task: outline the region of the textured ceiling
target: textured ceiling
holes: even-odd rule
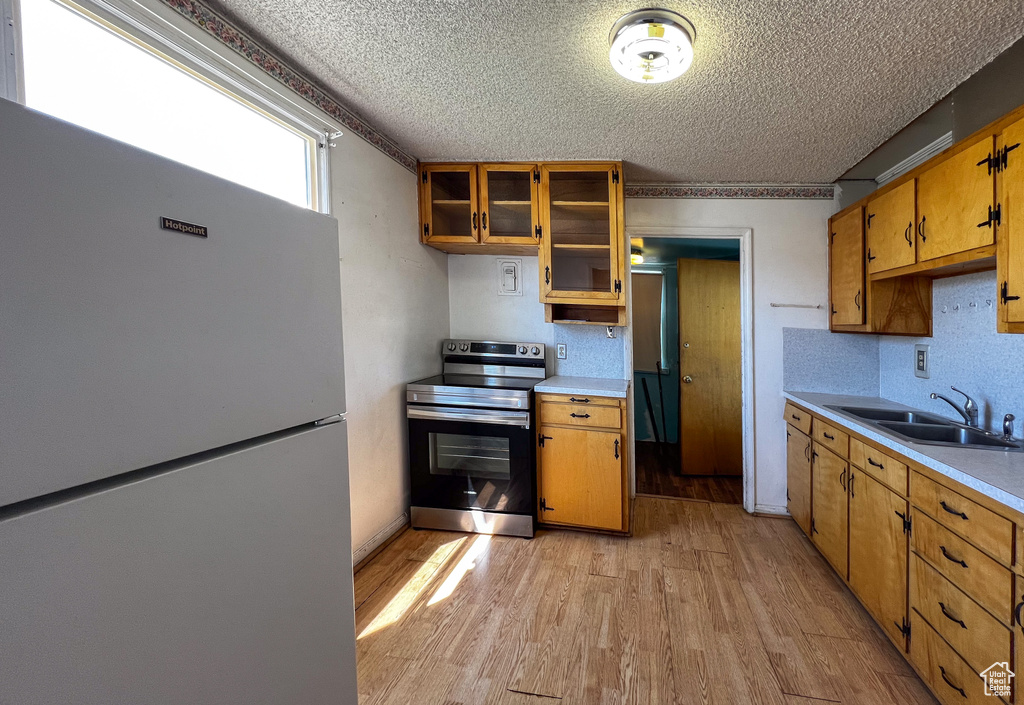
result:
[[[211,4],[340,98],[344,103],[421,160],[623,159],[628,182],[825,183],[833,180],[1024,34],[1024,0],[688,0],[661,4],[687,16],[697,27],[694,65],[681,79],[649,87],[628,82],[613,71],[607,57],[607,34],[613,22],[624,13],[645,6],[644,1],[498,0],[467,2],[444,0],[216,0]]]

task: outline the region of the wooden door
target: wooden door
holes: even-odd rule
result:
[[[848,574],[848,502],[847,484],[849,469],[848,462],[815,442],[812,448],[812,540],[838,573],[845,579]]]
[[[731,261],[679,259],[678,270],[680,364],[680,448],[682,473],[690,475],[742,475],[742,361],[740,303],[740,271],[738,262]]]
[[[830,221],[830,266],[829,270],[831,313],[831,324],[835,326],[846,325],[862,325],[865,321],[865,310],[864,285],[865,281],[864,252],[863,208],[857,208],[847,214]]]
[[[997,291],[999,310],[1000,332],[1024,332],[1020,329],[1010,331],[1009,326],[1013,324],[1024,324],[1024,120],[1020,120],[1006,128],[997,138],[997,149],[1001,156],[1001,168],[997,176],[997,197],[1001,215],[1000,224],[997,228],[999,251],[997,259],[998,272]]]
[[[994,223],[990,222],[990,212],[994,206],[994,175],[987,161],[994,153],[993,137],[988,137],[946,159],[922,174],[918,180],[918,261],[925,261],[993,244],[995,235]]]
[[[623,303],[624,242],[621,215],[619,166],[611,163],[599,164],[580,164],[541,165],[540,198],[541,240],[540,245],[540,290],[542,303],[581,303],[586,301],[613,304]]]
[[[480,218],[478,198],[477,169],[476,164],[430,164],[421,166],[420,184],[422,229],[421,234],[423,242],[444,243],[478,243],[480,239]]]
[[[806,535],[811,536],[811,439],[791,424],[787,424],[787,505],[790,514]]]
[[[908,536],[904,529],[903,517],[908,517],[908,502],[864,472],[851,468],[849,476],[849,580],[851,587],[864,605],[894,641],[906,649],[906,640],[902,628],[908,618]]]
[[[542,426],[540,430],[545,442],[539,449],[539,499],[543,501],[538,514],[540,521],[544,522],[619,531],[624,530],[623,515],[622,473],[624,452],[620,433],[603,431]]]
[[[484,163],[479,165],[480,238],[483,243],[509,245],[537,245],[540,225],[539,204],[539,188],[540,174],[538,165],[509,163],[503,164]]]
[[[916,180],[912,179],[896,188],[868,202],[866,219],[867,265],[869,274],[915,264],[916,256],[914,226],[916,222]]]

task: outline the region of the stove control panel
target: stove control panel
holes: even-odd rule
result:
[[[460,340],[445,340],[442,345],[442,354],[460,354],[485,358],[490,356],[511,357],[530,359],[544,359],[545,345],[537,343],[519,343],[484,341]]]

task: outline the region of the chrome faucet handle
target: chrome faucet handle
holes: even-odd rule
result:
[[[972,413],[968,413],[968,411],[947,397],[933,392],[929,396],[931,400],[940,399],[944,401],[960,414],[964,420],[964,423],[968,426],[977,426],[977,412],[975,408]]]
[[[974,427],[978,427],[979,408],[975,400],[966,393],[959,389],[951,385],[952,390],[964,396],[966,400],[963,407],[964,410],[968,419],[968,425]]]
[[[1010,441],[1013,437],[1015,416],[1012,414],[1005,414],[1003,421],[1003,440]]]

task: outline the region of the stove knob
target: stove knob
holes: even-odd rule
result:
[[[527,347],[525,346],[521,346],[517,349],[521,355],[525,355],[527,352]]]
[[[469,345],[466,343],[461,343],[460,346],[460,351],[465,352],[469,350]]]
[[[531,348],[531,354],[535,356],[539,355],[540,351],[539,347],[535,346]]]
[[[456,348],[456,344],[454,343],[448,343],[447,347],[448,351],[453,352]]]

